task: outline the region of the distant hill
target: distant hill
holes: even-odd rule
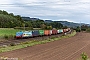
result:
[[[90,24],[81,23],[77,23],[65,21],[56,21],[64,25],[65,26],[72,27],[76,28],[74,27],[85,25],[90,26]]]
[[[23,17],[21,18],[25,21],[33,20],[31,21],[42,20],[38,18],[33,18],[27,17]]]
[[[65,21],[55,21],[56,22],[60,23],[64,26],[72,27],[76,28],[75,27],[83,25],[87,25],[90,26],[89,24],[81,23],[77,23]],[[46,23],[48,23],[55,22],[51,20],[45,20]]]
[[[83,22],[82,24],[78,23],[71,22],[65,21],[56,21],[64,25],[65,26],[71,27],[75,27],[83,25]]]
[[[65,21],[55,21],[57,22],[61,23],[63,26],[74,27],[74,28],[78,26],[85,25],[86,25],[90,26],[89,24],[81,23],[77,23]],[[42,19],[36,18],[24,17],[21,18],[26,21],[32,20],[33,21],[40,20]],[[55,22],[51,20],[43,20],[47,23],[48,23]]]
[[[54,21],[51,20],[45,20],[46,23],[50,23]]]
[[[30,20],[30,17],[20,17],[24,20]]]

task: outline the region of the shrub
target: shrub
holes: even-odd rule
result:
[[[10,46],[15,46],[15,43],[10,43]]]
[[[76,29],[76,32],[80,32],[80,29]]]
[[[10,39],[14,39],[16,37],[13,35],[9,35],[8,38]]]
[[[7,39],[9,38],[8,35],[4,35],[4,38]]]
[[[23,42],[23,44],[29,44],[29,41],[25,41],[27,42]]]
[[[88,57],[84,52],[81,54],[82,60],[87,60],[88,58]]]
[[[86,32],[90,32],[90,28],[89,27],[86,31]]]
[[[53,39],[56,37],[54,36],[52,37],[50,38]]]
[[[14,39],[16,37],[13,35],[4,35],[4,38],[8,40],[9,39]]]

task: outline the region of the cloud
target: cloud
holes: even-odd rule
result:
[[[64,20],[78,22],[82,21],[83,22],[88,23],[90,18],[89,15],[90,17],[90,1],[88,0],[4,0],[0,1],[0,8],[1,10],[5,10],[11,13],[11,12],[15,14],[20,14],[22,16],[39,17],[37,18],[45,19],[60,20]]]

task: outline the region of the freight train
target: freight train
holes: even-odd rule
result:
[[[65,29],[60,29],[56,30],[58,29],[46,30],[38,30],[26,31],[22,32],[24,31],[16,32],[16,38],[26,38],[39,36],[47,36],[54,35],[62,33],[65,33],[71,30],[72,29],[69,28]]]

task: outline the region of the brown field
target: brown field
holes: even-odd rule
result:
[[[21,59],[26,60],[78,60],[76,59],[81,58],[80,54],[83,52],[85,52],[90,58],[90,33],[89,33],[82,32],[78,33],[73,37],[56,41],[44,44],[42,44],[34,46],[21,49],[12,51],[10,52],[0,53],[1,58],[2,56],[12,58],[19,58],[21,60]]]

